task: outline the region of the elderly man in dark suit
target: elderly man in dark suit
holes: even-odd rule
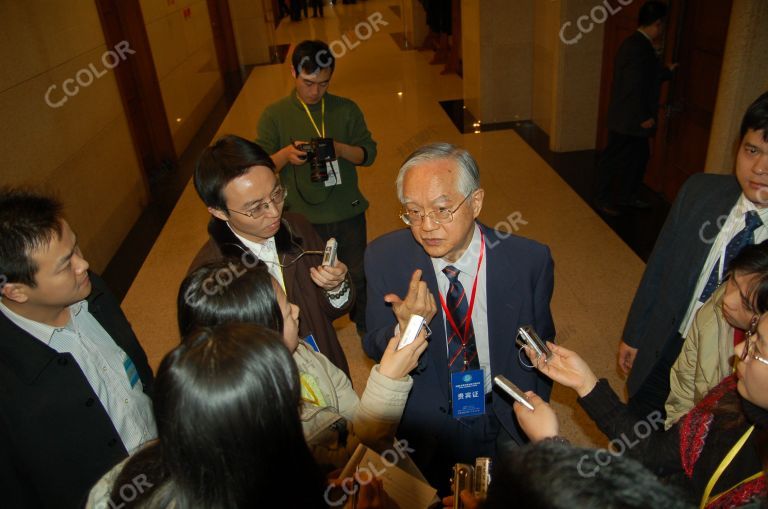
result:
[[[673,64],[666,68],[662,66],[655,52],[654,43],[663,33],[663,20],[666,14],[666,5],[656,1],[648,1],[641,7],[638,18],[639,29],[622,42],[615,58],[611,98],[608,111],[607,125],[608,129],[608,143],[599,160],[595,206],[606,215],[615,216],[621,212],[617,206],[644,208],[649,205],[637,197],[649,157],[649,138],[655,132],[660,86],[663,81],[670,79],[677,64]],[[612,199],[612,185],[618,180],[619,193],[617,201]]]
[[[548,247],[534,241],[493,230],[476,221],[482,207],[484,195],[476,163],[468,152],[446,143],[423,146],[411,155],[401,167],[397,180],[399,198],[404,207],[401,219],[411,227],[384,235],[369,245],[364,259],[368,283],[367,322],[369,326],[363,345],[367,355],[379,360],[395,330],[404,330],[412,313],[425,317],[432,332],[429,346],[413,376],[414,382],[397,435],[408,441],[415,460],[431,483],[444,493],[454,462],[473,463],[477,456],[493,456],[500,445],[503,449],[526,440],[513,415],[511,400],[492,390],[492,377],[503,374],[524,391],[533,391],[547,400],[552,387],[547,380],[521,363],[514,340],[519,326],[532,324],[543,339],[554,339],[555,332],[549,306],[554,284],[553,263]],[[469,371],[477,374],[479,401],[485,400],[485,413],[462,418],[452,380],[458,372],[464,378]]]
[[[74,508],[83,506],[91,487],[104,473],[156,435],[150,395],[153,379],[146,357],[118,303],[98,277],[90,272],[72,230],[61,214],[61,205],[53,199],[19,190],[0,189],[0,272],[2,276],[0,312],[0,491],[4,507],[47,508]]]
[[[630,406],[640,418],[655,410],[664,412],[664,403],[669,393],[670,369],[678,355],[695,314],[727,274],[728,264],[744,246],[768,239],[768,145],[768,93],[764,93],[748,109],[741,123],[741,141],[736,160],[735,176],[727,175],[697,174],[688,179],[678,195],[657,240],[629,312],[619,350],[619,365],[625,373],[631,371],[627,384],[630,396]]]

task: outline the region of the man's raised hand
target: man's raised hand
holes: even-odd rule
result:
[[[410,319],[411,315],[416,314],[424,317],[426,324],[430,322],[436,313],[436,305],[435,300],[428,287],[425,281],[421,281],[422,272],[421,268],[414,271],[410,281],[408,292],[404,299],[395,294],[387,294],[384,298],[385,302],[391,303],[401,331],[404,331]]]

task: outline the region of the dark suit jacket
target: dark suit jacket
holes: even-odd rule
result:
[[[128,455],[106,411],[71,354],[60,354],[24,331],[0,313],[0,498],[4,507],[53,508],[67,508],[82,507],[93,484],[112,467]],[[88,299],[89,311],[134,362],[146,393],[151,395],[153,377],[145,355],[119,305],[100,278],[91,273],[93,290]]]
[[[641,32],[637,31],[622,42],[615,58],[611,98],[609,106],[607,123],[608,129],[626,135],[646,137],[653,133],[655,129],[644,129],[639,125],[644,121],[657,116],[660,87],[662,82],[671,78],[671,71],[662,66],[650,41]]]
[[[543,339],[554,339],[555,331],[549,307],[554,285],[553,263],[548,247],[534,241],[496,231],[481,225],[486,238],[486,258],[488,325],[492,375],[503,374],[524,391],[532,390],[547,400],[551,391],[551,382],[534,370],[521,367],[515,342],[518,326],[532,324]],[[385,235],[369,244],[365,257],[365,267],[368,289],[367,317],[368,331],[362,344],[369,357],[379,360],[394,332],[396,319],[390,305],[384,303],[384,296],[390,292],[405,297],[413,270],[422,269],[422,277],[439,303],[437,283],[431,259],[406,228]],[[448,411],[451,396],[445,342],[446,336],[442,311],[438,312],[429,324],[432,331],[429,345],[420,361],[420,367],[412,373],[414,384],[408,399],[398,432],[398,437],[408,439],[411,447],[418,451],[417,437],[426,433],[439,437],[447,444],[457,437],[442,436],[451,431],[454,420]],[[509,399],[494,391],[491,410],[510,434],[519,442],[524,442],[522,431],[517,427]]]
[[[741,194],[741,188],[734,176],[708,174],[695,174],[688,179],[677,196],[657,240],[636,293],[624,328],[623,339],[628,345],[640,349],[627,382],[630,396],[636,393],[656,363],[666,343],[676,336],[693,295],[701,271],[721,226]]]
[[[353,285],[350,285],[350,298],[342,308],[336,308],[330,302],[325,291],[311,280],[309,269],[320,265],[323,255],[304,255],[294,263],[282,268],[288,299],[300,308],[299,334],[304,337],[312,333],[321,351],[336,366],[349,376],[348,363],[333,326],[333,321],[347,313],[353,304],[355,297]],[[325,244],[309,222],[302,215],[285,212],[283,216],[281,228],[275,236],[277,250],[283,264],[287,264],[301,254],[301,250],[324,250]],[[190,266],[190,272],[208,262],[226,257],[241,259],[243,253],[250,252],[234,234],[225,222],[212,217],[208,229],[211,238],[200,250]]]

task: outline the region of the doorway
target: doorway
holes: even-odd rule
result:
[[[730,17],[732,0],[670,0],[662,58],[665,63],[679,62],[673,80],[662,86],[657,133],[651,140],[651,155],[644,181],[646,185],[672,203],[683,183],[690,175],[703,171],[706,157]],[[607,139],[606,119],[612,81],[614,58],[622,41],[637,29],[637,18],[642,2],[633,2],[608,20],[605,27],[597,145],[599,151],[605,147]]]

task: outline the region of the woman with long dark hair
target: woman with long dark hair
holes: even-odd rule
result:
[[[154,403],[159,439],[108,473],[92,490],[87,507],[228,509],[262,507],[323,507],[324,482],[303,437],[299,414],[300,386],[298,372],[278,333],[257,325],[231,323],[214,327],[206,327],[190,331],[181,344],[165,356],[157,372]]]
[[[418,366],[418,359],[427,346],[424,330],[411,345],[397,350],[398,336],[392,339],[380,363],[372,368],[362,397],[358,397],[348,377],[324,356],[298,337],[298,307],[288,301],[284,291],[262,263],[247,268],[242,261],[224,259],[201,266],[183,281],[178,296],[178,322],[182,335],[193,328],[232,322],[255,323],[283,333],[283,340],[298,368],[301,386],[301,416],[305,437],[315,459],[325,471],[330,471],[344,466],[360,442],[378,451],[390,448],[413,382],[408,373]]]

